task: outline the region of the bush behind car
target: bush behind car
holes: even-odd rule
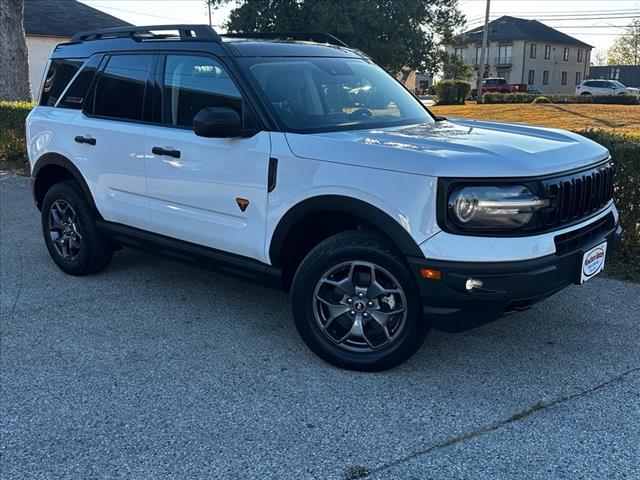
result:
[[[515,93],[485,93],[483,96],[483,102],[489,104],[516,103],[531,103],[538,98],[544,97],[552,103],[556,103],[573,104],[577,103],[592,104],[611,104],[634,105],[640,104],[638,96],[621,94],[615,95],[576,95],[554,94],[547,94],[543,95],[539,94]]]

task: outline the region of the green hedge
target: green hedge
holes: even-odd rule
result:
[[[471,86],[468,82],[456,80],[442,80],[434,86],[435,92],[438,98],[437,105],[464,105],[466,99],[469,95]]]
[[[628,95],[603,95],[599,96],[589,95],[568,95],[554,94],[548,95],[520,93],[484,93],[482,102],[490,104],[515,103],[531,103],[538,98],[544,97],[552,103],[578,103],[601,104],[613,104],[636,105],[640,103],[638,96]]]
[[[33,104],[28,102],[10,102],[0,101],[0,169],[13,171],[17,173],[28,174],[29,170],[26,154],[25,141],[25,121],[28,114],[33,107]]]
[[[595,141],[608,149],[616,166],[616,181],[614,187],[614,196],[620,215],[620,223],[624,231],[621,248],[614,254],[609,263],[607,271],[619,277],[636,281],[640,281],[640,139],[602,130],[585,130],[578,133]]]

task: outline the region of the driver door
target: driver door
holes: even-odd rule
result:
[[[153,230],[157,233],[213,248],[264,261],[264,247],[267,199],[267,181],[270,147],[269,132],[261,132],[249,138],[206,138],[195,135],[192,126],[194,117],[202,108],[223,106],[236,109],[241,116],[245,111],[242,96],[223,65],[212,57],[205,55],[172,53],[161,58],[157,79],[162,91],[162,118],[159,124],[148,127],[145,145],[147,189]]]

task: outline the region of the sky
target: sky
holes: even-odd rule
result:
[[[596,51],[606,51],[618,35],[624,33],[624,27],[630,23],[634,17],[640,20],[640,0],[490,0],[491,10],[491,19],[504,15],[508,15],[538,20],[548,25],[594,46]],[[79,0],[84,3],[134,24],[138,25],[180,23],[209,23],[207,6],[205,0]],[[485,0],[459,0],[460,7],[468,22],[463,31],[483,24],[486,5]],[[235,3],[232,1],[224,7],[216,9],[212,12],[212,23],[217,30],[224,31],[223,25]]]

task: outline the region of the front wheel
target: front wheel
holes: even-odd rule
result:
[[[402,258],[384,238],[373,232],[365,230],[355,230],[337,234],[323,241],[312,250],[303,261],[294,277],[291,294],[294,320],[298,331],[309,348],[326,361],[339,367],[354,370],[377,371],[395,367],[413,355],[423,342],[427,329],[417,286]]]

